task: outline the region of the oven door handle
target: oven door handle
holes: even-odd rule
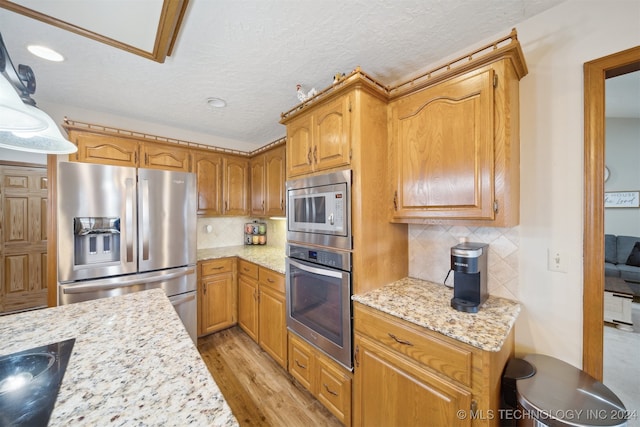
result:
[[[287,258],[287,262],[295,267],[307,272],[319,275],[324,276],[332,277],[341,279],[345,273],[340,270],[335,270],[328,267],[316,267],[309,264],[305,263],[289,258]]]

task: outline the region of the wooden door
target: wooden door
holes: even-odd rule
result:
[[[238,324],[254,341],[258,342],[258,285],[256,280],[244,275],[238,275]]]
[[[233,278],[233,272],[208,277],[202,280],[202,307],[201,334],[206,334],[215,332],[231,326],[235,323],[234,296],[233,288],[235,284]]]
[[[197,152],[194,157],[194,170],[196,174],[197,186],[197,214],[207,216],[222,215],[223,211],[223,202],[222,198],[223,184],[223,155],[216,153],[203,153]]]
[[[314,113],[313,144],[312,156],[315,166],[315,170],[324,170],[346,165],[350,164],[351,144],[350,132],[351,124],[350,116],[351,106],[350,95],[345,95],[331,101],[325,105],[320,106]],[[365,146],[367,141],[362,141]]]
[[[139,158],[139,144],[136,140],[120,137],[96,134],[71,130],[69,132],[69,139],[78,146],[78,152],[69,155],[69,161],[75,161],[120,166],[137,167]]]
[[[287,124],[287,139],[286,148],[287,152],[286,156],[287,172],[288,177],[298,176],[309,173],[313,171],[312,154],[312,117],[309,113],[295,119]]]
[[[265,154],[261,154],[255,157],[250,160],[251,180],[250,191],[251,193],[251,215],[261,216],[265,214]]]
[[[456,386],[422,369],[369,340],[356,334],[354,342],[356,353],[356,363],[354,383],[355,388],[354,399],[354,426],[382,426],[386,427],[399,426],[462,427],[471,425],[470,417],[458,417],[458,410],[470,411],[471,405],[471,393]]]
[[[39,307],[47,307],[47,217],[48,202],[47,195],[48,182],[46,168],[0,166],[0,191],[2,195],[0,209],[0,276],[1,280],[0,295],[0,312],[9,312]]]
[[[264,184],[265,193],[264,197],[265,201],[265,216],[285,216],[285,184],[286,180],[285,173],[285,145],[270,150],[265,153],[265,186]]]
[[[397,161],[397,176],[394,219],[413,218],[470,219],[494,219],[494,146],[493,69],[480,73],[473,73],[421,91],[396,101],[391,107],[392,143]]]
[[[144,143],[142,146],[141,161],[140,167],[154,169],[169,170],[187,172],[191,172],[191,151],[187,148],[179,147],[175,145],[152,143]]]
[[[287,337],[285,305],[285,299],[284,295],[271,289],[266,286],[260,285],[259,308],[259,343],[262,348],[273,357],[276,362],[286,369],[287,365]]]
[[[249,178],[249,165],[247,159],[235,157],[227,156],[224,161],[224,174],[223,181],[224,189],[223,193],[224,203],[224,215],[247,215],[249,211],[248,204]]]

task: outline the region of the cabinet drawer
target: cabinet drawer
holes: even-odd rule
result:
[[[285,280],[284,276],[274,271],[260,267],[259,272],[259,282],[264,285],[284,294],[285,290]]]
[[[318,377],[317,392],[317,399],[326,407],[345,425],[349,426],[351,422],[351,401],[352,381],[350,377],[326,358],[318,356],[317,361]]]
[[[308,390],[312,390],[312,378],[313,367],[312,365],[314,360],[310,346],[305,342],[289,332],[289,355],[288,370],[291,375],[295,378]]]
[[[233,266],[234,258],[222,258],[213,260],[205,261],[201,263],[201,276],[206,276],[233,271]]]
[[[244,275],[248,276],[254,279],[258,280],[258,266],[250,262],[240,259],[238,262],[238,273]]]
[[[400,322],[388,318],[375,310],[356,304],[354,311],[354,327],[357,332],[370,337],[387,347],[408,357],[427,367],[471,388],[472,351],[449,343],[436,337],[436,333],[430,334],[425,330],[424,332],[416,330]]]

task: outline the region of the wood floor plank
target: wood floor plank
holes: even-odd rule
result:
[[[211,373],[241,426],[325,426],[330,427],[343,425],[328,410],[297,382],[249,337],[238,326],[198,339],[198,348]]]

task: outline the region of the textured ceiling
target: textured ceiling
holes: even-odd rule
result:
[[[512,26],[558,4],[563,0],[440,0],[269,0],[255,1],[233,0],[191,0],[172,55],[163,65],[0,8],[0,31],[14,63],[23,63],[32,66],[39,84],[34,99],[152,122],[261,146],[285,135],[285,128],[278,123],[281,113],[297,104],[296,84],[320,90],[330,85],[335,72],[351,72],[356,66],[386,84],[400,81],[458,51],[496,34],[507,35]],[[25,48],[30,43],[45,44],[61,52],[67,59],[62,63],[49,63],[30,55]],[[207,97],[220,97],[228,102],[227,108],[214,110],[205,103]],[[119,123],[100,123],[116,127]]]

